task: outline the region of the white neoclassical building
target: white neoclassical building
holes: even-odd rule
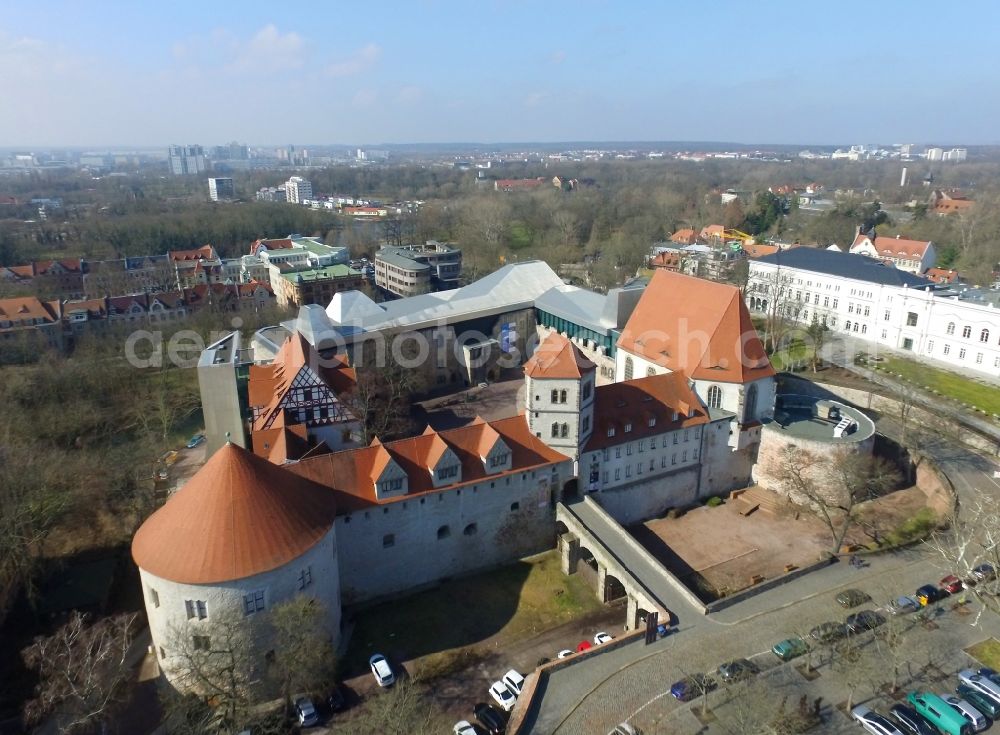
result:
[[[972,289],[938,284],[864,255],[801,247],[751,260],[746,299],[751,311],[771,315],[777,313],[786,318],[806,325],[817,319],[837,333],[903,351],[912,352],[915,359],[927,358],[996,378],[1000,375],[1000,293],[986,289]]]
[[[341,609],[339,571],[335,533],[336,500],[328,488],[293,474],[231,443],[221,447],[193,477],[140,527],[132,543],[133,558],[139,569],[149,626],[159,665],[165,678],[179,688],[189,688],[183,677],[182,652],[211,650],[214,636],[234,621],[246,621],[254,631],[248,658],[253,670],[244,672],[248,682],[261,679],[269,640],[264,622],[271,607],[302,594],[323,602],[327,613],[326,626],[334,646],[339,635]]]

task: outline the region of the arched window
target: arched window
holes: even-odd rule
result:
[[[624,380],[628,381],[633,379],[634,369],[634,363],[632,357],[626,357],[624,368]]]
[[[867,325],[862,325],[861,332],[863,334],[865,334],[867,330]]]
[[[655,368],[651,366],[647,368],[647,377],[651,377],[655,375]]]
[[[716,385],[713,385],[709,387],[707,395],[708,397],[708,406],[711,408],[721,408],[722,402],[722,391],[720,387]]]
[[[463,533],[466,536],[471,536],[476,534],[478,530],[477,523],[471,523],[464,528]]]
[[[946,334],[949,335],[953,335],[955,331],[955,323],[953,322],[949,322],[946,329]]]
[[[968,326],[963,327],[962,336],[963,338],[967,338],[971,337],[971,326],[966,325]]]
[[[445,525],[440,527],[437,531],[437,536],[438,540],[442,540],[448,538],[450,535],[450,530],[449,526]]]
[[[979,341],[982,343],[988,342],[989,336],[989,329],[982,329],[980,335]]]
[[[750,421],[754,419],[756,414],[756,407],[758,391],[756,385],[751,385],[747,390],[744,405],[744,421]]]
[[[848,320],[848,321],[845,322],[845,331],[850,331],[852,322]]]

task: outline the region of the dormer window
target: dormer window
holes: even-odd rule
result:
[[[451,466],[442,467],[438,469],[436,474],[439,479],[449,479],[457,476],[458,469],[458,465],[449,465]]]
[[[629,422],[624,425],[624,432],[629,434],[632,430],[632,426],[631,422]]]
[[[500,467],[506,465],[510,456],[510,454],[506,452],[496,454],[490,458],[490,467],[495,468]]]

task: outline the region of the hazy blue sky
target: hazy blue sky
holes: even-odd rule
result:
[[[787,143],[905,142],[992,143],[1000,142],[1000,45],[991,36],[1000,26],[1000,2],[940,2],[881,0],[820,2],[695,0],[649,2],[547,1],[381,2],[128,2],[7,2],[0,7],[0,146],[212,144],[235,140],[253,143],[367,143],[390,142],[621,140],[714,140]]]

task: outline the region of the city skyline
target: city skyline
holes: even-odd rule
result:
[[[9,8],[0,26],[1,95],[14,103],[0,121],[0,147],[153,147],[174,143],[241,141],[302,141],[317,144],[439,144],[455,142],[666,141],[715,141],[741,144],[836,145],[859,141],[989,144],[1000,142],[990,123],[1000,111],[1000,96],[991,77],[1000,53],[985,44],[942,44],[941,29],[922,8],[930,3],[891,3],[872,9],[857,1],[840,4],[835,18],[818,9],[788,5],[782,12],[750,14],[733,2],[664,8],[650,4],[553,3],[540,10],[517,2],[493,2],[468,8],[452,2],[391,3],[377,15],[360,13],[348,6],[316,7],[302,17],[281,17],[263,2],[241,5],[239,10],[181,2],[171,7],[135,7],[115,3],[95,8],[59,2]],[[962,16],[987,25],[1000,19],[1000,8],[975,2]]]

